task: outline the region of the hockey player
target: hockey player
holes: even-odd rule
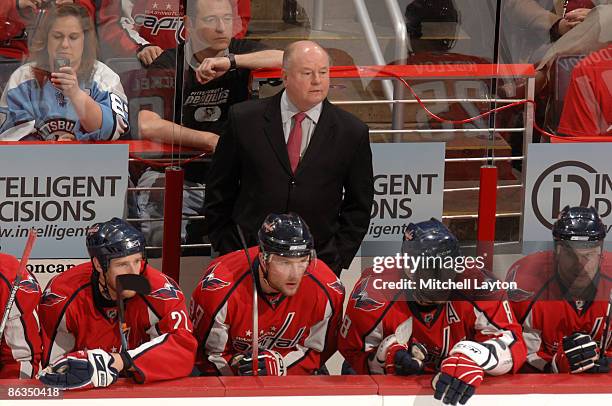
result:
[[[45,290],[40,303],[41,321],[45,332],[44,343],[43,366],[48,366],[40,373],[40,379],[44,384],[65,389],[77,389],[108,386],[116,381],[120,373],[130,376],[138,383],[150,382],[187,376],[192,370],[197,343],[191,333],[191,323],[187,316],[183,294],[174,281],[147,264],[144,255],[144,239],[141,233],[121,219],[114,218],[106,222],[96,224],[88,230],[86,242],[91,262],[79,265],[53,278]],[[149,281],[152,290],[146,297],[129,290],[124,292],[126,333],[129,348],[122,348],[118,326],[118,311],[116,299],[116,276],[124,274],[139,274]]]
[[[16,258],[10,255],[0,253],[0,310],[1,314],[0,319],[4,316],[5,311],[9,311],[6,325],[0,340],[0,379],[20,378],[25,379],[33,378],[38,371],[42,347],[39,322],[38,321],[38,304],[41,294],[41,290],[36,279],[28,273],[22,276],[13,304],[10,309],[6,308],[13,284],[19,268],[19,263]]]
[[[384,374],[407,375],[426,373],[437,373],[432,382],[436,398],[447,404],[466,403],[483,380],[484,374],[499,375],[519,370],[525,358],[525,346],[521,338],[520,327],[515,321],[508,302],[504,300],[474,301],[459,292],[450,299],[451,290],[434,288],[426,282],[456,282],[457,274],[454,268],[439,267],[433,260],[408,269],[386,268],[382,270],[366,269],[356,284],[349,299],[345,317],[340,330],[339,350],[353,369],[360,374]],[[403,253],[412,258],[452,260],[460,256],[458,241],[442,223],[435,219],[408,225],[402,248]],[[383,281],[406,282],[398,289],[384,288]]]
[[[609,372],[608,360],[602,356],[604,352],[601,347],[604,327],[610,329],[605,317],[609,316],[608,300],[612,286],[612,256],[603,250],[606,229],[594,207],[572,207],[566,206],[553,226],[554,250],[531,254],[517,261],[510,269],[506,279],[518,283],[518,289],[510,293],[511,303],[519,322],[523,325],[523,333],[528,352],[527,364],[539,371],[559,373]],[[610,340],[608,336],[606,349],[610,356]]]
[[[307,226],[297,214],[270,214],[265,220],[258,234],[259,246],[248,249],[249,257],[254,260],[250,268],[245,251],[237,251],[223,256],[213,261],[192,294],[190,312],[199,344],[198,361],[204,374],[239,375],[253,375],[252,361],[253,323],[251,308],[253,297],[254,275],[258,294],[258,375],[315,374],[335,351],[338,327],[341,320],[344,291],[343,285],[326,265],[315,256],[313,239]]]

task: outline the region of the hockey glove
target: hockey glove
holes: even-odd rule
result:
[[[442,361],[440,371],[432,381],[432,385],[435,392],[434,397],[446,404],[456,405],[457,402],[464,405],[475,392],[476,388],[480,385],[484,377],[484,371],[494,371],[498,368],[499,364],[497,353],[500,344],[493,343],[481,343],[465,340],[457,343],[450,352],[448,357]]]
[[[286,376],[286,370],[282,356],[276,351],[264,349],[259,351],[257,364],[258,366],[257,376]],[[252,353],[250,352],[243,354],[239,354],[233,357],[230,363],[230,365],[236,374],[242,376],[253,376],[253,362]]]
[[[584,372],[586,373],[609,373],[611,369],[610,368],[611,359],[606,357],[602,357],[596,361],[594,367],[593,367]]]
[[[119,373],[115,368],[111,366],[114,360],[110,354],[100,349],[72,352],[57,360],[41,371],[38,376],[39,380],[45,385],[66,390],[75,389],[89,389],[95,387],[106,387],[117,381]]]
[[[599,359],[599,349],[597,344],[588,334],[576,333],[564,337],[562,343],[562,347],[558,349],[551,362],[551,368],[554,373],[578,373],[587,371],[596,366],[596,363]]]
[[[373,357],[369,361],[370,372],[376,374],[401,375],[410,375],[422,373],[424,366],[424,361],[427,354],[427,350],[423,345],[416,343],[411,345],[398,343],[395,334],[391,334],[382,341]]]
[[[464,354],[459,353],[450,356],[443,360],[439,372],[432,381],[432,385],[435,391],[434,397],[438,400],[442,400],[443,404],[456,405],[458,401],[461,404],[465,404],[475,391],[482,381],[484,376],[484,370],[475,362]]]

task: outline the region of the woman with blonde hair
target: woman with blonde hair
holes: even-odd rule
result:
[[[30,62],[17,69],[11,76],[0,100],[0,140],[70,140],[87,141],[116,140],[128,131],[127,100],[118,75],[95,58],[97,45],[93,23],[85,7],[77,4],[62,4],[49,10],[37,31],[31,45]]]

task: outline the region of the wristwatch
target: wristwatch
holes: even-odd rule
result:
[[[229,53],[227,56],[230,62],[230,67],[229,69],[230,71],[238,69],[237,68],[237,66],[235,56],[233,53]]]

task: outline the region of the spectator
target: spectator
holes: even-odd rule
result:
[[[507,31],[509,35],[518,33],[522,36],[516,42],[514,50],[521,55],[513,55],[513,61],[523,61],[530,60],[535,62],[541,58],[544,51],[547,47],[584,21],[586,17],[595,4],[590,0],[508,0],[504,3],[503,16],[505,17],[504,26],[511,28],[514,32]]]
[[[73,3],[73,0],[18,0],[16,1],[4,1],[0,2],[0,63],[4,60],[15,61],[22,61],[28,56],[28,50],[26,25],[34,24],[33,30],[30,34],[35,33],[36,28],[36,19],[44,14],[45,9],[54,4],[59,5],[67,3]],[[94,14],[94,7],[91,0],[81,0],[76,2],[81,4],[87,8],[92,17]]]
[[[584,136],[605,135],[612,136],[612,42],[606,47],[589,55],[574,68],[568,91],[565,97],[564,106],[557,132],[572,136]]]
[[[258,316],[259,336],[258,375],[315,375],[335,351],[339,325],[342,318],[342,306],[344,298],[344,286],[322,261],[317,261],[312,238],[307,226],[299,216],[291,214],[269,214],[258,233],[259,246],[249,248],[249,256],[253,259],[252,268],[246,253],[242,250],[220,257],[210,264],[206,273],[194,290],[190,307],[191,317],[194,323],[194,334],[200,343],[196,363],[205,374],[238,375],[253,375],[252,349],[253,345],[251,307],[253,296],[254,277],[258,292]]]
[[[167,49],[175,48],[177,44],[185,40],[183,19],[184,13],[182,0],[169,0],[162,2],[151,0],[102,0],[98,8],[98,27],[101,39],[106,44],[104,58],[136,56],[144,66],[148,66]],[[232,7],[237,9],[234,14],[240,16],[240,22],[234,22],[234,38],[244,38],[250,18],[250,0],[237,0],[237,5],[232,1]]]
[[[252,69],[267,67],[281,67],[283,52],[278,50],[267,50],[258,43],[248,40],[232,38],[234,18],[234,12],[231,0],[197,0],[185,18],[189,41],[175,49],[166,50],[149,68],[154,76],[161,70],[176,72],[177,89],[182,95],[182,117],[179,124],[162,118],[155,112],[144,110],[139,113],[139,130],[141,138],[162,142],[180,144],[197,148],[204,151],[214,151],[219,136],[224,133],[230,106],[248,99],[250,73]],[[163,213],[163,199],[160,193],[142,192],[138,198],[138,206],[142,217],[161,217]],[[186,191],[184,195],[183,215],[201,214],[203,203],[203,191]],[[138,187],[163,186],[164,180],[163,173],[150,169],[141,176]],[[186,172],[186,185],[200,187],[204,181],[204,170],[201,165],[191,165]],[[161,222],[143,223],[143,230],[152,244],[161,245],[162,227]],[[184,221],[182,236],[186,236],[187,221]],[[178,53],[180,65],[175,67]],[[188,66],[183,67],[183,60]]]
[[[373,198],[372,157],[367,126],[354,116],[334,106],[326,99],[329,88],[329,56],[323,48],[311,41],[299,41],[288,46],[284,54],[282,76],[286,90],[272,98],[250,101],[230,107],[228,129],[218,144],[208,177],[205,210],[210,238],[214,248],[222,254],[239,249],[240,245],[235,226],[240,225],[245,232],[248,244],[255,245],[257,229],[269,212],[295,211],[310,225],[318,255],[337,275],[350,264],[367,230]]]
[[[42,348],[40,327],[38,321],[38,305],[41,295],[41,289],[36,279],[24,269],[25,274],[21,278],[12,307],[8,309],[7,323],[4,329],[0,334],[0,379],[33,379],[38,371]],[[12,288],[19,269],[19,263],[15,257],[7,254],[0,253],[0,308],[4,312],[11,293]]]
[[[98,140],[115,140],[128,131],[127,102],[118,76],[105,65],[96,60],[96,43],[94,27],[85,7],[72,3],[49,8],[32,44],[31,62],[17,69],[11,76],[0,101],[0,140],[77,140],[81,141]]]

